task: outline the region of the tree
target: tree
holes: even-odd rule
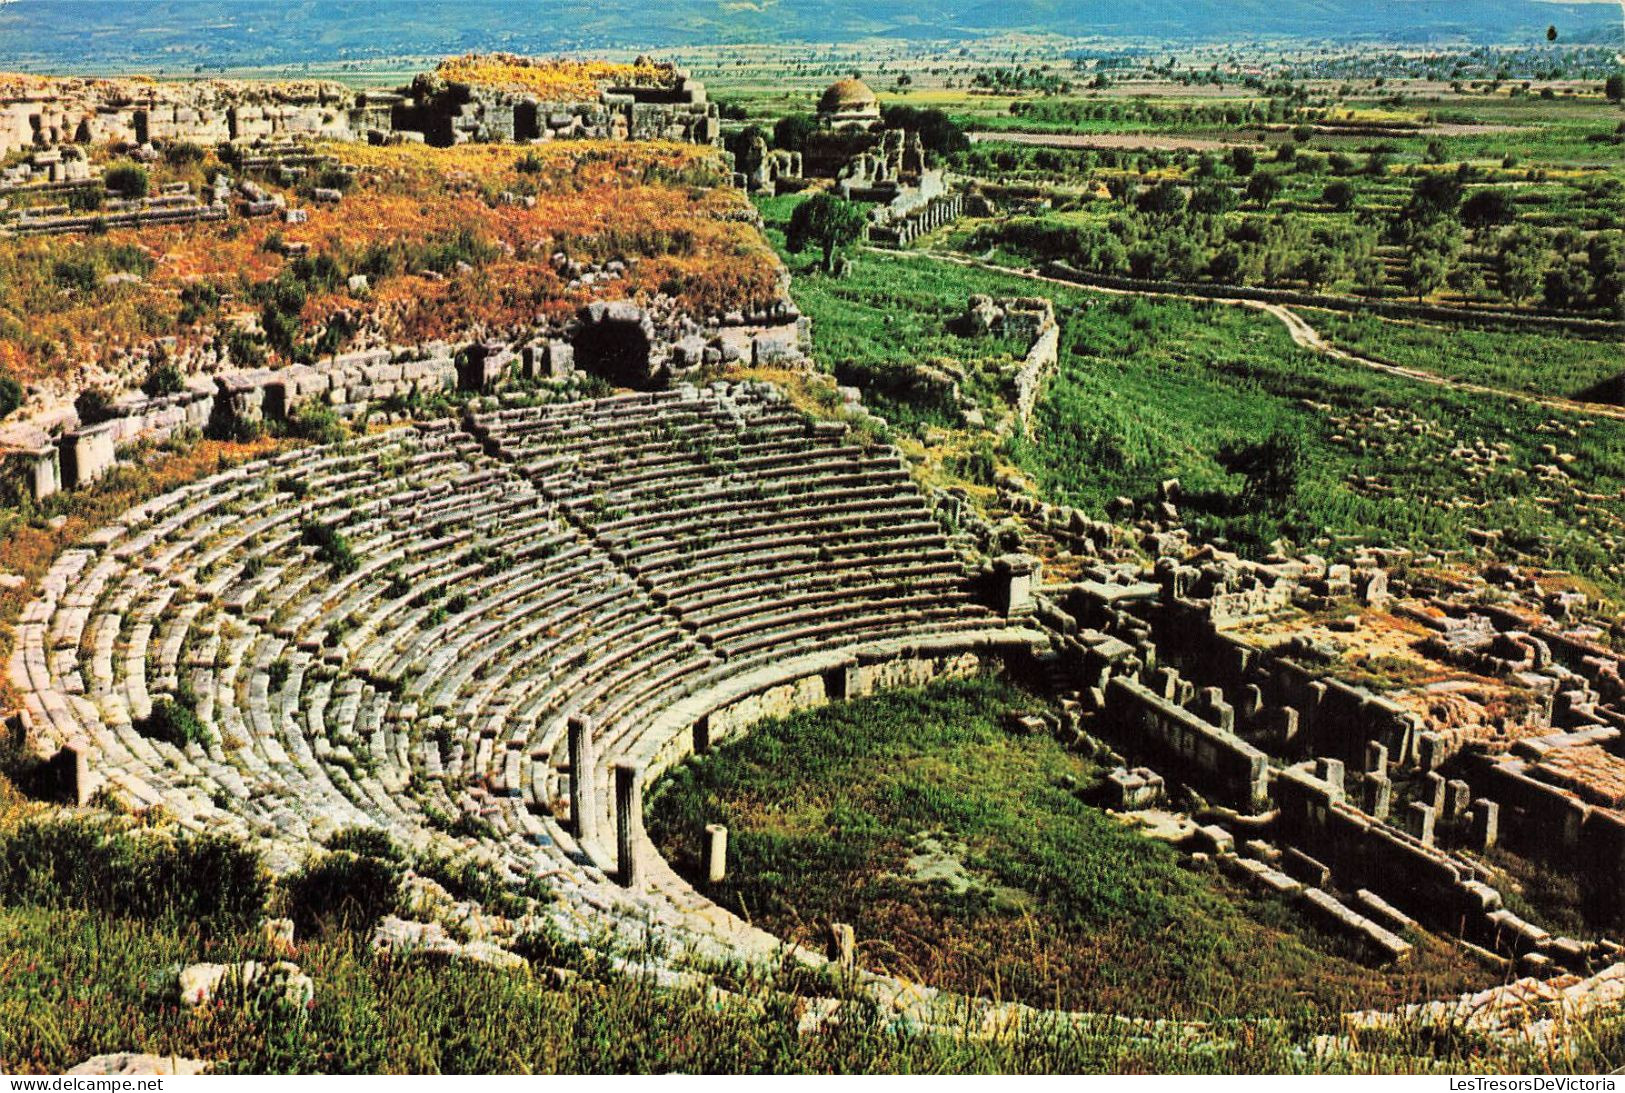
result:
[[[1619,103],[1625,99],[1625,74],[1616,73],[1609,76],[1606,80],[1604,86],[1604,94],[1610,102]]]
[[[1310,292],[1318,291],[1321,287],[1334,284],[1347,276],[1347,263],[1341,251],[1334,247],[1317,242],[1298,262],[1298,274]]]
[[[1485,282],[1482,267],[1474,262],[1464,261],[1451,271],[1447,278],[1447,282],[1450,288],[1461,295],[1466,303],[1470,305],[1472,298],[1482,292]]]
[[[1589,242],[1587,249],[1587,263],[1592,285],[1593,303],[1600,309],[1617,311],[1625,301],[1625,236],[1618,232],[1605,232],[1596,234]]]
[[[1187,198],[1182,187],[1168,179],[1139,194],[1136,204],[1140,212],[1155,216],[1174,216],[1185,211]]]
[[[1571,309],[1583,307],[1589,299],[1592,291],[1591,279],[1585,268],[1567,260],[1561,260],[1545,273],[1543,281],[1543,295],[1546,306],[1557,309]]]
[[[1250,177],[1246,190],[1246,196],[1261,208],[1267,207],[1279,194],[1282,188],[1282,183],[1274,174],[1260,173]]]
[[[1539,232],[1526,226],[1517,226],[1502,234],[1498,245],[1496,260],[1497,286],[1502,296],[1514,304],[1519,303],[1531,296],[1541,284],[1548,261],[1546,240]]]
[[[816,120],[809,114],[790,114],[779,119],[774,126],[774,144],[776,148],[791,151],[804,151],[809,137],[819,129]]]
[[[927,151],[938,157],[954,156],[969,151],[970,141],[966,134],[945,111],[935,108],[924,109],[903,105],[885,107],[882,112],[883,122],[887,128],[911,131],[918,135],[922,144]]]
[[[1191,212],[1206,215],[1220,215],[1232,209],[1236,203],[1236,197],[1231,187],[1218,183],[1206,182],[1194,188],[1188,206]]]
[[[1454,215],[1461,203],[1463,188],[1459,179],[1447,173],[1429,173],[1421,176],[1414,184],[1409,202],[1402,215],[1412,221],[1429,222]]]
[[[1230,168],[1238,177],[1250,176],[1256,167],[1257,158],[1256,154],[1252,148],[1239,145],[1231,148],[1228,154],[1228,160]]]
[[[1355,189],[1348,181],[1338,180],[1329,184],[1323,192],[1322,197],[1323,202],[1336,211],[1343,212],[1348,211],[1353,205],[1355,198]]]
[[[835,258],[839,250],[861,237],[868,217],[862,206],[847,199],[824,191],[809,198],[796,207],[787,231],[787,246],[792,252],[799,253],[811,246],[820,248],[823,255],[822,263],[825,273],[834,273]]]
[[[1292,433],[1277,431],[1261,442],[1249,444],[1229,441],[1220,450],[1216,459],[1226,470],[1243,476],[1245,480],[1241,497],[1248,505],[1259,505],[1278,511],[1288,506],[1295,497],[1305,461],[1304,445],[1300,437]]]
[[[1476,231],[1509,223],[1515,218],[1515,207],[1512,196],[1508,191],[1500,189],[1482,189],[1474,191],[1462,204],[1460,210],[1461,220],[1465,226]]]
[[[1441,220],[1420,226],[1411,232],[1406,244],[1405,264],[1402,271],[1402,280],[1405,287],[1421,303],[1427,295],[1437,290],[1445,284],[1455,265],[1460,246],[1459,227],[1452,221]]]

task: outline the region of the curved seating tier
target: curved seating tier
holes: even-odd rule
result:
[[[280,870],[345,826],[381,826],[410,847],[481,855],[516,877],[547,872],[578,897],[576,909],[632,906],[640,918],[682,915],[656,893],[620,893],[554,816],[566,812],[568,717],[588,714],[598,727],[600,785],[617,758],[653,759],[676,730],[671,714],[791,662],[811,663],[924,638],[940,644],[1033,639],[972,601],[964,569],[893,451],[853,445],[842,427],[807,421],[771,387],[719,385],[469,416],[464,422],[423,424],[253,462],[145,502],[60,557],[22,617],[11,669],[41,740],[87,750],[94,780],[132,807],[160,806],[184,825],[261,839]],[[160,700],[192,707],[208,739],[181,745],[153,738],[147,722]]]

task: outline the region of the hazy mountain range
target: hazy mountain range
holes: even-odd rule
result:
[[[1243,42],[1287,37],[1403,44],[1532,44],[1544,42],[1547,25],[1557,25],[1562,43],[1618,43],[1622,41],[1620,2],[1547,2],[1543,0],[954,0],[938,3],[882,0],[455,0],[0,0],[0,68],[54,66],[185,70],[197,64],[243,66],[446,53],[495,48],[534,53],[613,47],[669,48],[717,42],[847,42],[865,38],[958,39],[1006,31],[1049,32],[1078,37]]]

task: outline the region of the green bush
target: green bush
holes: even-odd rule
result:
[[[333,852],[346,851],[357,855],[400,864],[405,862],[405,854],[394,842],[386,831],[379,828],[356,826],[343,829],[331,837],[327,842],[328,849]]]
[[[82,186],[69,191],[66,198],[70,210],[77,212],[93,212],[100,209],[104,203],[106,194],[101,186]]]
[[[104,175],[104,184],[107,190],[120,196],[130,198],[138,198],[147,196],[150,186],[150,178],[146,168],[138,164],[126,162],[114,165],[108,168]]]
[[[23,400],[23,389],[20,383],[14,377],[7,375],[0,375],[0,419],[7,417],[19,407]]]
[[[343,420],[328,406],[310,403],[299,408],[286,419],[286,431],[288,435],[323,444],[340,443],[348,437],[349,431]]]
[[[149,370],[142,384],[142,391],[150,397],[157,397],[177,394],[185,390],[185,382],[184,375],[176,365],[168,361],[161,361],[155,363]]]
[[[301,534],[302,541],[307,545],[315,547],[319,558],[331,564],[338,574],[352,573],[359,565],[349,541],[336,527],[315,521],[304,523]]]
[[[201,162],[207,155],[207,150],[195,143],[182,141],[171,144],[164,152],[166,161],[173,166],[182,166]]]
[[[136,724],[136,728],[145,736],[181,747],[194,743],[207,746],[211,738],[209,732],[190,707],[174,700],[161,698],[153,703],[151,714]]]
[[[370,930],[381,918],[398,910],[401,869],[397,861],[347,850],[335,850],[314,859],[283,881],[286,914],[295,921],[298,936],[317,935],[331,932],[358,933]]]

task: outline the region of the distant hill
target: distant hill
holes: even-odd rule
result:
[[[0,67],[185,71],[197,65],[237,67],[459,52],[495,48],[537,53],[606,48],[669,48],[719,42],[847,42],[864,38],[957,39],[1008,31],[1048,32],[1070,36],[1191,42],[1294,38],[1404,44],[1535,44],[1554,23],[1566,43],[1621,41],[1620,5],[1613,2],[1545,2],[1541,0],[959,0],[599,0],[459,0],[454,4],[407,0],[0,0]]]

